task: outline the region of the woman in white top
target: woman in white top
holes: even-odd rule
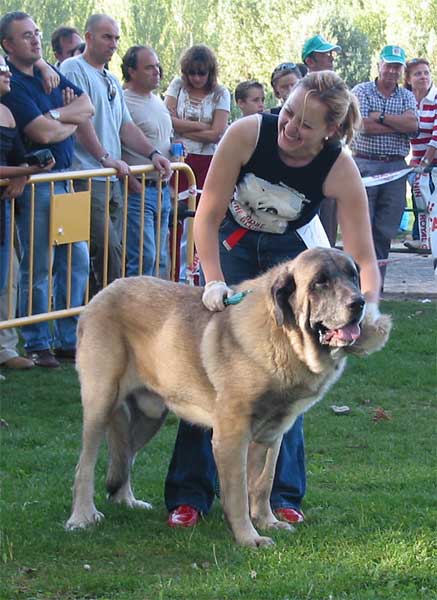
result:
[[[216,57],[209,47],[203,45],[194,45],[185,51],[180,60],[181,75],[172,80],[165,95],[165,103],[172,116],[174,130],[176,135],[184,144],[187,153],[186,162],[192,169],[196,177],[197,188],[202,189],[206,174],[217,144],[225,132],[230,111],[230,93],[226,88],[218,84],[217,79],[218,70]],[[181,177],[180,182],[180,190],[188,187]]]

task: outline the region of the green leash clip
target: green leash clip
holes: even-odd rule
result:
[[[225,306],[234,305],[238,304],[243,300],[246,295],[252,292],[252,290],[248,290],[240,292],[239,292],[229,297],[224,298],[223,302]]]

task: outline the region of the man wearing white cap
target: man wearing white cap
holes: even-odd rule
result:
[[[335,57],[333,53],[338,53],[342,51],[340,46],[329,42],[321,35],[319,34],[307,40],[304,44],[302,51],[302,60],[308,68],[310,72],[325,70],[334,70],[334,65],[333,67]]]
[[[353,149],[355,161],[363,177],[393,172],[406,168],[405,157],[409,154],[410,138],[416,134],[418,126],[415,98],[411,91],[397,85],[402,77],[405,64],[405,51],[398,46],[388,45],[382,49],[378,66],[378,76],[375,81],[358,84],[352,91],[358,99],[363,120],[363,128],[354,141]],[[380,268],[383,282],[385,273],[385,262],[389,253],[391,241],[397,233],[405,205],[406,193],[406,177],[382,185],[367,188],[373,237],[377,257],[380,261]]]
[[[342,51],[340,46],[327,41],[321,34],[312,37],[305,42],[302,51],[302,60],[310,72],[325,70],[334,70],[334,53],[338,53]],[[337,212],[335,199],[331,198],[325,198],[320,207],[319,216],[326,233],[331,246],[335,246],[336,242],[338,225],[337,220]]]

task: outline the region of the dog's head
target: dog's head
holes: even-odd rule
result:
[[[335,249],[315,248],[305,251],[292,261],[282,264],[275,273],[276,277],[271,287],[275,318],[278,325],[295,325],[302,331],[310,332],[321,346],[333,348],[348,346],[354,343],[360,336],[360,323],[363,319],[365,300],[360,290],[358,269],[352,258],[343,252]]]

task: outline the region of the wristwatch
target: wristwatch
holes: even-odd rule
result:
[[[379,115],[378,120],[380,124],[384,124],[385,117],[385,113],[383,112]]]
[[[99,159],[98,158],[98,162],[101,164],[106,160],[109,158],[110,154],[111,153],[107,152]]]
[[[420,162],[425,164],[426,166],[430,165],[430,160],[425,157],[423,157]]]
[[[59,121],[61,116],[59,111],[54,109],[51,109],[48,111],[52,119]]]
[[[159,150],[155,148],[147,157],[148,160],[152,160],[153,156],[156,154],[162,155],[162,154]]]

